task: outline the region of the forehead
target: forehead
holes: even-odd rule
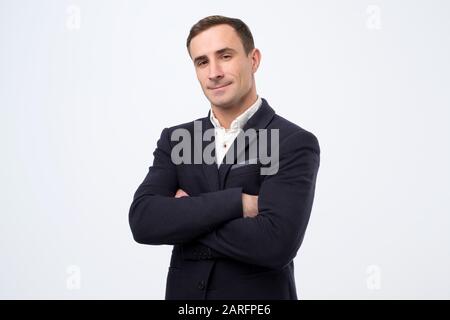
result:
[[[227,47],[231,48],[237,51],[243,51],[243,46],[239,37],[236,32],[231,26],[223,24],[212,27],[202,32],[196,36],[191,40],[190,47],[191,56],[194,58],[199,56],[206,55],[214,54],[217,50]]]

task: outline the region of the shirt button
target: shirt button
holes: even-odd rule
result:
[[[199,281],[198,285],[198,289],[200,290],[204,290],[205,288],[205,281],[201,280],[203,281]]]

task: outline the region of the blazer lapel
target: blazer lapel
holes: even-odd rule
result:
[[[202,159],[202,167],[205,178],[208,182],[209,188],[211,192],[220,190],[219,178],[219,174],[216,162],[212,164],[206,164]],[[208,117],[202,119],[202,130],[201,134],[202,138],[202,153],[205,149],[210,143],[215,143],[215,137],[213,136],[211,141],[204,141],[203,136],[204,132],[209,129],[214,129],[214,127],[210,120],[208,112]],[[215,147],[214,145],[213,153],[213,157],[215,157]]]
[[[232,163],[221,163],[218,170],[216,163],[210,164],[206,164],[203,160],[202,163],[203,171],[208,182],[211,191],[217,191],[223,189],[229,171],[232,164],[236,163],[239,155],[246,152],[250,144],[256,142],[253,140],[245,139],[245,144],[243,150],[237,150],[236,144],[237,138],[236,138],[225,156],[223,160],[224,162],[233,147],[234,152]],[[243,131],[239,133],[238,137],[243,135],[246,130],[252,128],[256,130],[256,139],[258,139],[259,129],[266,129],[275,114],[275,112],[264,98],[262,98],[262,103],[260,107],[244,126]],[[214,128],[210,120],[210,110],[207,117],[202,119],[202,137],[206,130]],[[202,138],[203,151],[207,145],[214,142],[214,136],[212,141],[204,141]],[[213,154],[215,158],[215,146],[214,148]]]
[[[245,153],[251,143],[256,143],[255,139],[258,141],[259,129],[265,129],[269,124],[275,114],[275,112],[264,98],[262,98],[262,103],[259,109],[255,113],[247,122],[244,126],[242,131],[239,134],[230,147],[229,151],[228,151],[219,167],[220,189],[223,189],[225,184],[228,173],[232,165],[236,163],[239,155],[245,156]],[[239,137],[243,135],[246,130],[251,128],[256,130],[256,136],[252,139],[245,139],[244,149],[240,150],[237,150],[237,141]],[[232,163],[224,163],[227,157],[230,152],[233,152],[233,159]]]

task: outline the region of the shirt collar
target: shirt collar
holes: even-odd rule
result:
[[[258,95],[257,94],[257,99],[255,103],[247,109],[244,112],[234,119],[230,125],[230,129],[242,129],[253,114],[258,110],[262,103],[262,98]],[[214,115],[213,111],[211,108],[210,116],[210,120],[212,124],[213,124],[215,128],[223,128],[220,124],[218,120]]]

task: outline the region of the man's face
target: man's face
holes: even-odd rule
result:
[[[190,44],[190,52],[194,65],[198,79],[204,93],[212,105],[222,108],[230,108],[245,102],[252,91],[256,92],[253,74],[257,70],[260,59],[260,54],[258,49],[254,49],[247,57],[242,43],[235,30],[230,25],[222,24],[210,28],[202,32],[193,38]]]

